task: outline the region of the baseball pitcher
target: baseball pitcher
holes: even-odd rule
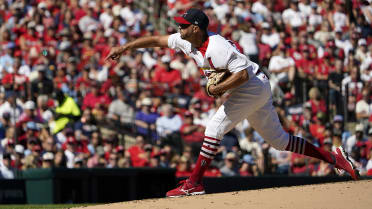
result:
[[[270,144],[278,150],[285,150],[317,158],[332,164],[337,168],[345,170],[356,180],[359,174],[341,146],[333,153],[314,146],[302,138],[291,135],[284,131],[279,121],[278,116],[272,103],[272,95],[269,80],[256,63],[250,61],[246,56],[239,52],[233,44],[221,36],[207,31],[209,20],[202,10],[191,8],[181,16],[174,18],[179,26],[179,33],[161,36],[142,37],[124,45],[112,48],[106,60],[116,60],[127,50],[151,47],[167,47],[181,50],[196,61],[197,65],[204,70],[209,80],[207,87],[208,95],[219,96],[228,90],[231,94],[227,100],[218,110],[207,125],[203,144],[195,167],[192,174],[188,179],[181,182],[179,187],[167,192],[166,197],[175,197],[201,194],[205,193],[201,180],[205,171],[214,157],[225,133],[229,132],[238,122],[247,119],[253,128]]]

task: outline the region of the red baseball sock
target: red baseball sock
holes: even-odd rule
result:
[[[320,148],[316,147],[312,144],[308,142],[304,139],[300,137],[289,135],[289,142],[285,150],[304,155],[316,158],[332,164],[335,164],[335,160],[332,154],[332,153],[329,152]]]
[[[213,159],[216,153],[220,143],[220,140],[211,137],[205,136],[203,144],[197,161],[194,169],[189,179],[192,183],[196,183],[198,184],[200,183],[205,171],[208,167]]]

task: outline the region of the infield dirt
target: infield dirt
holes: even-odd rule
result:
[[[140,200],[109,204],[83,207],[85,209],[159,209],[248,209],[303,209],[372,209],[372,180],[365,180],[361,181],[354,181],[335,183],[301,186],[288,187],[264,189],[214,194],[176,198],[167,198]]]

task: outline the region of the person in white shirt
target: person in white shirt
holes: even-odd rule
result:
[[[273,89],[280,83],[292,82],[294,78],[295,72],[295,63],[293,59],[289,56],[288,51],[284,45],[279,45],[275,50],[270,60],[268,70],[272,73],[271,76],[270,80],[272,80],[271,84]]]
[[[268,45],[272,48],[273,48],[279,44],[280,40],[280,36],[273,27],[271,27],[269,23],[265,22],[263,24],[262,22],[263,33],[261,36],[261,42]]]
[[[308,19],[308,23],[313,26],[317,26],[322,24],[322,17],[317,11],[317,7],[316,3],[311,5],[311,13],[309,15]]]
[[[343,154],[342,148],[337,148],[337,153],[330,153],[316,147],[302,138],[287,133],[282,127],[273,103],[270,84],[267,75],[261,70],[257,64],[251,61],[235,47],[233,43],[219,35],[211,33],[207,31],[209,20],[206,14],[201,10],[192,8],[188,10],[181,16],[173,18],[179,25],[179,33],[169,35],[142,37],[124,45],[112,48],[105,60],[118,60],[125,51],[138,48],[159,47],[168,47],[176,50],[180,50],[195,60],[198,66],[204,70],[204,74],[208,77],[213,70],[219,72],[228,71],[232,74],[217,85],[210,85],[208,90],[213,96],[217,97],[228,91],[230,95],[217,111],[207,124],[204,136],[204,141],[196,164],[190,178],[181,182],[180,186],[168,192],[166,197],[177,197],[191,195],[204,194],[205,191],[201,181],[205,171],[208,167],[219,149],[221,141],[224,135],[234,128],[236,124],[247,118],[250,124],[270,145],[279,150],[285,150],[302,154],[323,160],[347,171],[357,180],[357,175],[351,163]]]
[[[290,8],[287,9],[283,11],[282,16],[283,20],[285,24],[290,26],[293,28],[297,28],[301,26],[305,23],[305,16],[299,11],[298,6],[298,1],[294,0],[292,0],[290,4]]]
[[[253,9],[251,9],[253,13],[256,13],[261,15],[265,18],[269,17],[271,13],[269,9],[265,5],[263,0],[257,0],[254,4],[253,2],[252,8]]]
[[[14,173],[15,169],[11,167],[11,155],[7,153],[3,155],[2,160],[0,164],[0,178],[9,179],[13,179],[15,178]]]

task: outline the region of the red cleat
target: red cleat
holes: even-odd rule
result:
[[[345,150],[341,147],[337,147],[339,148],[336,148],[336,153],[334,153],[335,159],[336,157],[336,162],[335,166],[337,169],[341,169],[344,170],[349,173],[354,180],[358,180],[359,174],[358,170],[356,168],[352,162],[349,158],[348,153],[344,151]]]
[[[180,197],[185,196],[198,195],[205,194],[205,192],[204,187],[200,184],[196,185],[192,183],[191,183],[189,179],[185,180],[183,180],[179,182],[179,184],[180,186],[174,189],[169,191],[166,193],[166,197]]]

